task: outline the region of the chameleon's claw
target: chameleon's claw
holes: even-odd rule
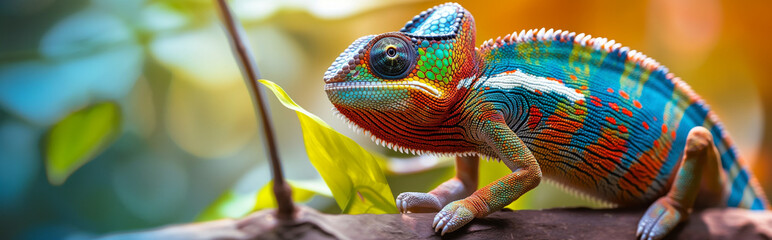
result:
[[[444,219],[440,220],[437,224],[437,225],[434,226],[434,230],[435,232],[439,232],[439,231],[445,224],[445,220]]]
[[[641,236],[642,230],[643,229],[642,225],[638,225],[636,233],[636,239],[637,239]]]
[[[468,223],[473,220],[475,215],[473,212],[473,208],[467,207],[470,204],[465,200],[458,200],[451,203],[447,205],[435,216],[436,226],[434,226],[435,232],[440,232],[441,235],[454,231],[460,228]]]
[[[441,236],[444,236],[445,233],[450,232],[448,231],[449,229],[449,225],[446,225],[443,229],[441,233]]]
[[[433,223],[433,227],[435,232],[439,232],[445,224],[447,221],[447,212],[444,212],[444,211],[437,214],[436,213]]]
[[[398,198],[396,200],[396,205],[400,213],[406,213],[405,203],[402,199]]]
[[[401,213],[413,212],[417,212],[438,211],[442,207],[439,200],[436,196],[427,193],[413,192],[404,192],[399,195],[396,200],[396,204],[398,209]]]
[[[639,222],[636,237],[641,240],[651,240],[662,239],[682,221],[683,215],[669,200],[667,196],[661,198],[651,205]]]

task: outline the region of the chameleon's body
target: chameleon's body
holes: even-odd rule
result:
[[[608,40],[564,31],[523,31],[485,42],[479,49],[475,47],[475,23],[470,13],[457,4],[444,4],[428,10],[415,17],[399,32],[363,37],[354,42],[333,64],[325,74],[326,90],[336,109],[351,122],[373,136],[375,141],[396,150],[423,153],[455,154],[461,156],[489,156],[500,160],[513,170],[511,174],[475,192],[477,157],[459,158],[458,176],[429,193],[404,193],[398,197],[398,206],[402,211],[437,210],[447,204],[435,219],[435,224],[443,233],[457,229],[475,217],[481,217],[502,208],[538,184],[543,176],[569,188],[616,206],[643,206],[655,202],[641,221],[638,231],[642,238],[660,238],[686,217],[698,193],[706,196],[707,203],[754,209],[768,208],[764,195],[737,153],[716,117],[690,88],[661,65],[641,54]]]

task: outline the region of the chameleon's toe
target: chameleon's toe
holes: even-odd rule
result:
[[[468,223],[473,220],[475,215],[472,208],[471,208],[466,200],[459,200],[450,203],[443,208],[435,217],[433,222],[433,226],[436,233],[441,231],[441,235],[454,231],[460,228]]]
[[[396,204],[398,209],[401,213],[414,212],[436,212],[440,210],[441,206],[439,199],[435,196],[427,193],[413,192],[404,192],[399,195],[396,199]]]
[[[677,206],[670,201],[667,196],[661,198],[651,205],[639,222],[636,236],[641,240],[653,240],[662,239],[678,225],[683,220],[684,214],[679,210]]]

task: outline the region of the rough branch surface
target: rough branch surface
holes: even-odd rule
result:
[[[481,219],[476,219],[460,230],[442,237],[432,231],[431,226],[434,213],[363,215],[334,215],[322,214],[307,208],[299,207],[298,218],[300,222],[285,224],[279,224],[273,215],[275,210],[270,210],[258,212],[239,220],[221,220],[194,224],[171,226],[149,231],[121,234],[103,237],[106,239],[119,239],[156,238],[161,237],[165,239],[456,239],[460,238],[467,239],[633,239],[638,221],[643,213],[642,210],[608,209],[595,210],[583,208],[511,211],[500,211]],[[772,239],[772,212],[762,212],[739,209],[709,209],[694,213],[689,221],[681,226],[668,237],[672,239]]]

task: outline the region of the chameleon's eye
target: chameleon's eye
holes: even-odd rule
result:
[[[396,51],[396,47],[394,46],[388,46],[386,51],[387,57],[394,58],[392,57],[396,57],[397,52]]]
[[[370,61],[372,68],[377,75],[386,79],[395,79],[405,77],[411,70],[415,63],[416,55],[414,46],[403,39],[398,37],[383,37],[371,46]]]

